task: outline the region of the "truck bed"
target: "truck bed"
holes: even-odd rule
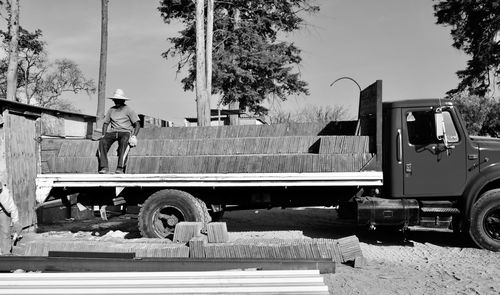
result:
[[[120,190],[126,187],[161,187],[165,188],[172,187],[295,187],[340,186],[383,186],[383,176],[381,171],[362,171],[360,172],[296,173],[238,173],[216,174],[42,174],[37,176],[37,202],[43,203],[53,187],[75,188],[90,187],[115,187]]]
[[[382,173],[377,162],[374,136],[368,135],[362,136],[354,135],[356,130],[356,121],[309,123],[291,123],[267,125],[200,127],[175,127],[144,129],[140,130],[138,147],[131,149],[125,175],[108,174],[104,175],[97,174],[98,164],[96,155],[98,142],[86,139],[46,138],[42,139],[42,173],[37,178],[37,201],[45,200],[52,187],[116,187],[120,190],[126,187],[260,187],[355,186],[382,186]],[[108,155],[111,172],[116,166],[116,142],[111,148]]]

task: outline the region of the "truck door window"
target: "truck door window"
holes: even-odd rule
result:
[[[435,133],[435,129],[434,110],[429,110],[427,111],[416,111],[408,112],[406,116],[409,143],[413,145],[423,145],[436,144],[440,142]],[[459,141],[459,137],[452,118],[450,112],[446,111],[443,111],[443,120],[444,118],[446,136],[449,143],[455,143]]]
[[[426,145],[435,143],[439,142],[435,135],[434,118],[434,111],[414,111],[412,112],[408,112],[406,117],[408,133],[409,143],[413,145]]]

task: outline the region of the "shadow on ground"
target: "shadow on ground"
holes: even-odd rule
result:
[[[313,238],[321,238],[336,239],[352,235],[356,235],[364,243],[378,245],[399,245],[412,246],[413,242],[434,244],[439,246],[464,248],[475,247],[470,240],[455,234],[450,230],[425,229],[413,227],[406,233],[396,230],[379,229],[372,231],[354,226],[351,222],[339,220],[334,209],[305,208],[301,209],[281,209],[276,208],[268,210],[249,210],[225,212],[221,221],[226,222],[228,231],[233,232],[258,231],[302,231],[304,235]],[[39,225],[37,232],[60,231],[81,232],[90,232],[94,235],[104,235],[110,231],[118,231],[127,232],[126,238],[140,238],[137,219],[134,215],[127,214],[123,215],[110,216],[108,221],[103,221],[98,217],[88,220],[79,221],[69,220],[62,221],[55,224]]]
[[[127,214],[108,217],[108,221],[104,221],[100,217],[84,220],[72,220],[70,219],[51,224],[47,224],[39,225],[36,231],[37,233],[41,233],[53,231],[69,231],[73,233],[80,232],[90,232],[96,236],[102,236],[111,231],[121,231],[127,233],[125,237],[126,239],[140,238],[141,236],[138,226],[137,218],[132,215]]]

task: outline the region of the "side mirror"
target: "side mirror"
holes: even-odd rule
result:
[[[436,135],[437,139],[445,141],[446,140],[444,126],[444,120],[442,112],[436,112],[434,115],[435,121]]]

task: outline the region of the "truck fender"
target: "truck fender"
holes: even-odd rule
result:
[[[492,165],[482,169],[481,173],[477,174],[469,181],[465,189],[463,194],[462,199],[460,206],[463,210],[463,215],[468,222],[470,219],[470,213],[471,209],[474,204],[480,197],[486,191],[491,189],[500,188],[500,166],[496,165]]]

